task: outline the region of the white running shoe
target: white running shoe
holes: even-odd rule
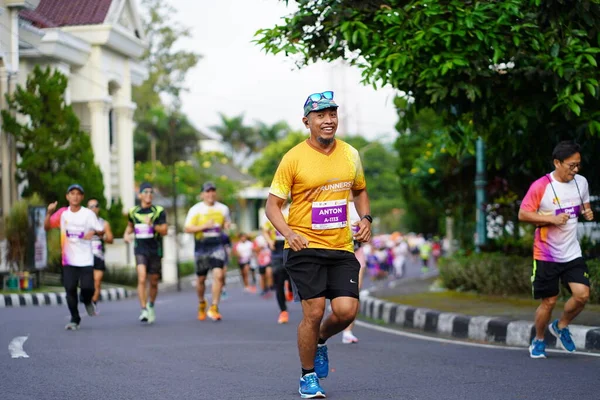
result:
[[[148,311],[146,308],[142,309],[139,319],[141,322],[147,322],[148,320]]]
[[[359,341],[357,337],[355,337],[351,331],[345,331],[343,332],[342,343],[345,344],[351,344],[358,343],[358,341]]]
[[[91,317],[96,316],[96,311],[93,303],[91,301],[89,304],[85,304],[85,308],[88,315],[89,316]]]

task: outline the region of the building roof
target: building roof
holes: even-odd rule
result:
[[[113,0],[41,0],[35,10],[25,10],[20,12],[20,16],[39,28],[44,28],[68,26],[102,24],[105,20],[110,7]]]

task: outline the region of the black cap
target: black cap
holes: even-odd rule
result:
[[[140,186],[139,190],[140,194],[143,190],[147,189],[151,189],[153,188],[152,184],[147,182],[143,182]]]
[[[214,183],[212,182],[205,182],[202,187],[202,191],[205,192],[206,192],[210,190],[215,190],[217,189]]]
[[[79,184],[72,184],[68,187],[67,192],[67,193],[71,192],[73,190],[79,190],[83,195],[84,191],[83,187]]]

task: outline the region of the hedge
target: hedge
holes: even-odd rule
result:
[[[533,264],[531,257],[526,257],[501,253],[483,253],[467,255],[458,255],[439,259],[440,278],[444,287],[450,290],[465,291],[470,291],[485,295],[522,296],[531,296],[531,277]],[[600,259],[586,260],[591,280],[590,303],[600,304]],[[560,296],[568,298],[568,293],[564,288]]]

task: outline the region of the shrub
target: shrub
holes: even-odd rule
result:
[[[440,278],[444,286],[449,290],[472,291],[486,295],[531,295],[531,284],[532,262],[531,257],[526,257],[501,253],[478,253],[480,254],[460,255],[440,259],[439,264]],[[590,303],[600,304],[600,259],[587,260],[591,284],[590,291]],[[566,288],[562,287],[560,297],[565,300],[570,294]]]

